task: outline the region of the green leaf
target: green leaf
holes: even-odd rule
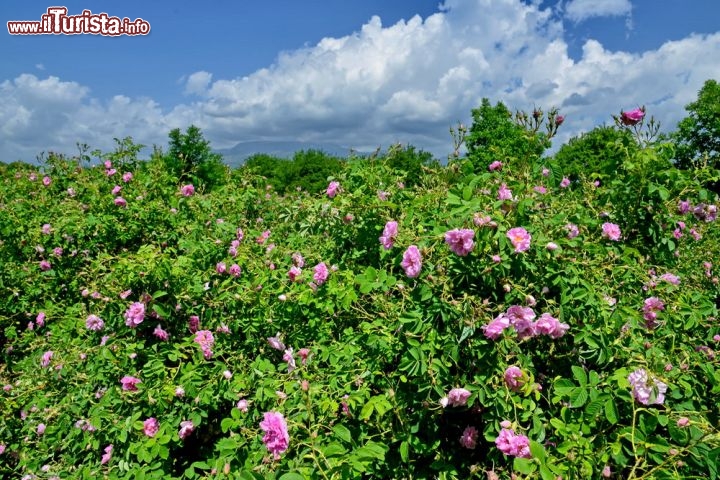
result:
[[[555,480],[559,477],[555,474],[544,464],[543,463],[540,467],[540,473],[542,480]]]
[[[409,461],[409,445],[407,441],[403,441],[401,444],[399,449],[401,458],[403,462],[408,463]]]
[[[471,335],[473,334],[475,330],[474,328],[469,326],[465,326],[462,331],[460,337],[457,343],[461,343]]]
[[[603,397],[599,397],[592,401],[586,406],[585,410],[585,414],[593,418],[598,415],[603,408],[604,403],[605,399]]]
[[[537,467],[536,463],[534,463],[532,459],[528,459],[524,458],[516,457],[513,462],[513,469],[518,472],[524,475],[529,475],[535,472]]]
[[[605,402],[604,409],[605,413],[605,417],[610,423],[614,425],[618,423],[619,419],[619,414],[615,403],[612,397]]]
[[[374,403],[373,399],[371,399],[364,405],[360,413],[360,419],[363,420],[367,420],[371,416],[374,409]]]
[[[298,473],[293,472],[289,472],[280,476],[278,480],[305,480],[304,476]]]
[[[352,436],[350,430],[342,425],[338,424],[333,427],[333,431],[336,437],[348,443],[352,443]]]
[[[544,446],[538,442],[534,441],[530,441],[530,450],[532,457],[538,459],[542,463],[544,463],[546,458],[546,452]]]
[[[468,186],[466,186],[463,190],[463,200],[468,201],[472,198],[472,188]]]
[[[578,383],[583,387],[587,386],[588,381],[587,376],[585,371],[582,367],[578,366],[572,366],[571,369],[573,373],[573,376]]]
[[[168,312],[165,308],[158,304],[154,304],[152,308],[159,316],[166,319],[170,316]]]
[[[571,408],[577,408],[582,407],[587,401],[589,397],[588,392],[585,388],[577,388],[570,396]]]
[[[221,422],[221,430],[223,433],[227,433],[233,426],[235,422],[236,421],[232,418],[224,418]]]
[[[327,458],[328,457],[339,456],[347,454],[347,449],[337,442],[333,442],[323,447],[322,450]]]

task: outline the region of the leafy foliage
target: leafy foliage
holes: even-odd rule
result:
[[[627,158],[637,153],[638,145],[628,130],[615,128],[610,126],[601,126],[579,136],[571,138],[567,144],[562,145],[554,157],[555,162],[559,165],[563,173],[572,180],[578,180],[591,174],[599,178],[610,178],[615,174]]]
[[[677,150],[675,156],[675,160],[677,167],[685,169],[704,164],[720,169],[720,84],[715,80],[707,80],[698,94],[697,100],[685,106],[689,115],[679,122],[677,130],[674,134],[674,139],[677,145]]]
[[[205,140],[200,129],[192,124],[183,134],[178,127],[169,133],[169,148],[164,160],[167,169],[182,183],[194,182],[210,189],[225,182],[226,168],[222,162],[222,156],[212,151],[209,141]]]
[[[83,151],[73,159],[52,155],[43,167],[17,165],[0,170],[0,403],[0,476],[79,478],[488,478],[599,478],[607,471],[616,478],[718,478],[720,385],[717,265],[711,264],[720,254],[716,196],[703,187],[704,170],[684,171],[672,166],[672,145],[660,143],[625,149],[612,175],[588,171],[568,186],[544,168],[537,126],[512,128],[501,109],[488,104],[479,119],[509,134],[488,147],[504,154],[502,168],[489,171],[480,145],[492,138],[477,125],[468,167],[440,166],[409,147],[383,157],[336,163],[308,151],[281,165],[294,176],[281,179],[273,158],[258,158],[211,189],[181,189],[181,174],[198,175],[194,166],[168,169],[164,156],[130,168],[130,145],[124,142],[103,167],[84,165]],[[281,413],[288,426],[289,444],[270,452],[264,444],[273,441],[260,426],[266,412]],[[324,164],[332,167],[297,191],[292,182]],[[139,378],[136,390],[123,387],[123,377]],[[648,384],[631,383],[637,371],[645,372]],[[418,275],[408,276],[410,262],[420,262]],[[576,163],[601,168],[594,157]],[[593,148],[578,148],[578,155],[593,155]],[[511,198],[497,198],[503,183]],[[410,259],[410,246],[416,246],[420,258]]]
[[[499,102],[493,107],[487,98],[483,98],[481,106],[472,110],[473,123],[465,139],[469,159],[472,163],[476,172],[484,171],[491,162],[498,160],[507,163],[515,162],[525,164],[538,157],[550,146],[549,140],[546,135],[541,132],[533,131],[513,120],[512,114],[503,103]]]

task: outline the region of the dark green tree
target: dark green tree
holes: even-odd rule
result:
[[[610,126],[599,126],[588,132],[572,138],[558,150],[554,157],[555,162],[566,176],[573,180],[577,180],[580,176],[597,174],[604,175],[610,175],[617,171],[625,159],[639,148],[630,131],[626,129],[620,129]]]
[[[698,94],[698,99],[685,107],[689,115],[680,121],[676,132],[672,136],[676,143],[675,163],[678,168],[687,169],[700,165],[707,159],[708,165],[714,168],[720,168],[720,84],[715,80],[707,80]]]
[[[390,147],[384,157],[386,165],[400,173],[404,176],[404,182],[406,187],[412,187],[420,183],[423,173],[423,167],[432,165],[437,163],[432,154],[423,150],[416,150],[415,146],[409,145],[403,146],[399,143]]]
[[[165,162],[168,169],[178,178],[181,183],[188,182],[195,182],[208,189],[225,182],[227,174],[227,168],[222,162],[222,156],[212,151],[209,141],[204,138],[201,131],[198,127],[191,125],[183,134],[180,129],[176,128],[169,133],[170,141],[168,151],[165,157]]]
[[[283,181],[286,190],[293,190],[299,187],[303,190],[312,193],[319,193],[326,189],[328,184],[328,177],[336,176],[342,171],[345,166],[344,160],[330,155],[320,150],[310,149],[296,152],[287,168],[283,170]]]
[[[289,160],[277,157],[264,153],[258,153],[252,155],[246,159],[243,168],[250,170],[255,174],[266,179],[267,184],[271,185],[275,190],[282,193],[285,190],[284,177],[283,173],[287,168],[290,162]]]
[[[495,160],[512,163],[518,161],[528,164],[534,159],[539,158],[550,145],[549,137],[535,128],[531,130],[514,119],[513,115],[503,103],[499,102],[493,107],[487,97],[483,99],[480,107],[472,110],[473,122],[465,138],[465,143],[468,152],[467,157],[471,161],[476,172],[484,170]],[[522,116],[528,123],[541,118],[542,112],[535,110],[532,117]],[[553,120],[556,112],[551,112]]]

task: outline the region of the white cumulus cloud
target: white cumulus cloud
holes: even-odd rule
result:
[[[567,18],[573,21],[578,22],[594,17],[619,16],[629,15],[633,9],[630,0],[571,0],[565,7],[565,11]]]
[[[212,74],[208,72],[204,71],[199,71],[190,75],[185,83],[185,93],[189,94],[202,95],[206,92],[206,90],[212,79]]]

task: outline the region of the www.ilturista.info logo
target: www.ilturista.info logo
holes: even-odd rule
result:
[[[89,10],[85,10],[79,15],[67,15],[67,7],[49,7],[46,14],[42,15],[40,21],[7,21],[8,32],[13,35],[32,35],[53,34],[58,35],[89,34],[113,36],[128,35],[147,35],[150,31],[150,23],[140,18],[131,21],[127,18],[111,17],[104,13],[94,14]]]

